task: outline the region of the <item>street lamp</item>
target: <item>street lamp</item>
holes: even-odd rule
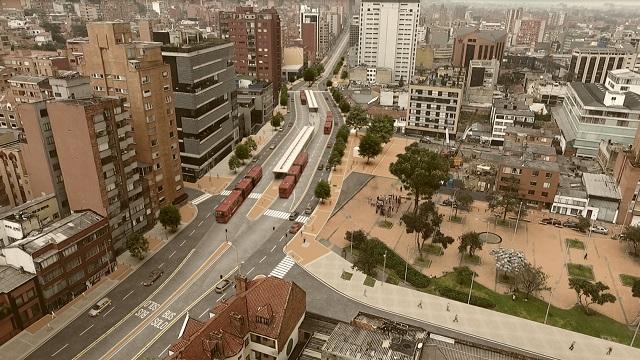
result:
[[[236,266],[239,273],[240,267],[239,257],[238,248],[231,242],[227,241],[228,244],[233,248],[234,248],[236,256]]]
[[[385,278],[383,279],[382,284],[383,285],[386,280],[386,263],[387,251],[385,250],[383,257],[383,275]]]
[[[544,324],[548,323],[547,322],[548,316],[550,309],[550,302],[553,295],[553,288],[550,292],[550,295],[548,301],[548,305],[546,311],[544,320]]]
[[[225,238],[226,242],[230,242],[228,240],[228,229],[225,228]]]

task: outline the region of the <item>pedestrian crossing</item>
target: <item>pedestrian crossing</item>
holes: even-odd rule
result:
[[[285,256],[273,270],[270,274],[270,276],[276,277],[282,279],[295,264],[295,262],[291,257],[287,256]]]
[[[259,197],[263,194],[261,193],[251,193],[248,197],[248,198],[253,199],[259,199]],[[220,194],[220,195],[225,196],[227,196],[231,194],[232,190],[223,190]]]
[[[269,209],[263,214],[265,215],[276,218],[283,219],[288,219],[290,214],[289,212],[280,211],[276,210]]]
[[[301,216],[303,215],[296,217],[296,221],[302,223],[306,223],[309,219],[309,217],[307,216]]]
[[[224,190],[219,194],[225,196],[226,196],[231,194],[231,190]]]
[[[206,193],[199,196],[192,200],[190,201],[195,205],[197,205],[212,197],[212,195],[208,193]]]

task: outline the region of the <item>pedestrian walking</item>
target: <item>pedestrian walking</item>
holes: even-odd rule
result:
[[[456,314],[453,320],[453,322],[458,323],[459,322],[458,315]]]
[[[575,343],[577,342],[573,341],[572,340],[571,346],[570,344],[569,350],[573,351],[575,346]]]
[[[448,302],[446,306],[446,311],[449,312],[450,312],[450,305]]]
[[[584,258],[584,260],[587,260],[588,254],[589,253],[585,253]]]
[[[607,352],[606,355],[611,355],[612,351],[612,347],[609,347]]]
[[[367,293],[365,288],[364,291],[364,297],[367,297]]]
[[[51,323],[47,323],[47,328],[48,330],[52,330],[52,328],[50,324]]]
[[[420,300],[420,302],[418,304],[418,308],[422,309],[422,300]]]

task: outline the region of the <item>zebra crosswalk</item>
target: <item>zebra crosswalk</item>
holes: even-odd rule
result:
[[[231,190],[223,190],[220,194],[220,195],[226,196],[230,194],[231,194]]]
[[[251,193],[248,197],[248,198],[253,199],[259,199],[259,197],[263,194],[261,193]],[[232,190],[223,190],[219,195],[226,196],[230,194],[231,194]]]
[[[276,210],[269,209],[263,214],[265,215],[276,218],[283,219],[288,219],[290,214],[289,212],[280,211]]]
[[[306,223],[309,219],[309,217],[307,216],[301,216],[303,215],[296,217],[296,221],[302,223]]]
[[[197,205],[212,197],[212,195],[208,193],[206,193],[199,196],[192,200],[190,201],[195,205]]]
[[[282,279],[295,264],[295,262],[291,257],[287,256],[285,256],[273,270],[270,274],[270,276],[277,277]]]

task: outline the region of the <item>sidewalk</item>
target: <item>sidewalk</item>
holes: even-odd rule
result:
[[[462,333],[467,336],[485,339],[536,354],[570,360],[597,359],[640,359],[640,350],[617,343],[550,326],[424,293],[402,287],[376,281],[373,287],[363,285],[367,276],[351,268],[352,264],[332,251],[303,267],[307,272],[346,297],[378,309],[427,323],[433,326]],[[343,271],[353,274],[350,280],[342,280]],[[574,351],[568,350],[572,341],[576,341]],[[610,356],[604,356],[610,346],[613,350]],[[453,322],[455,315],[459,321]]]
[[[217,164],[203,177],[195,183],[184,182],[184,186],[207,192],[213,194],[219,194],[234,180],[238,172],[242,171],[244,167],[237,169],[236,172],[230,170],[228,164],[229,159],[235,153],[231,152],[222,160]],[[277,132],[273,128],[268,122],[257,133],[250,136],[256,141],[257,149],[252,154],[259,154],[261,150],[265,147]],[[278,112],[286,116],[287,112],[286,108],[277,105],[274,109],[274,114]],[[250,161],[246,161],[245,167],[254,164]]]
[[[197,216],[197,208],[189,203],[179,209],[183,218],[182,225],[176,233],[165,235],[165,231],[159,223],[144,235],[149,239],[150,249],[145,259],[141,261],[133,258],[126,252],[117,257],[117,266],[115,271],[104,277],[96,284],[54,313],[56,316],[46,315],[35,323],[11,339],[0,347],[3,359],[23,359],[47,341],[63,328],[80,316],[86,313],[90,307],[102,298],[156,253],[167,243],[177,236]]]

